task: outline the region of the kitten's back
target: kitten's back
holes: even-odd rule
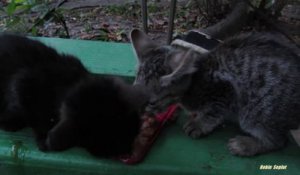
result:
[[[214,51],[211,54],[212,58],[217,60],[220,66],[217,71],[219,75],[223,75],[224,80],[230,81],[239,97],[241,106],[245,105],[243,102],[250,106],[249,110],[258,112],[264,110],[266,119],[270,118],[270,120],[276,121],[279,123],[285,124],[289,127],[300,121],[299,115],[300,111],[300,64],[299,49],[281,37],[277,35],[262,33],[251,33],[249,34],[241,35],[228,40]]]

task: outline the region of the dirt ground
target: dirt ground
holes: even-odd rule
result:
[[[121,42],[128,42],[129,40],[128,35],[133,28],[142,28],[142,21],[141,16],[140,1],[103,0],[72,0],[65,3],[61,6],[63,15],[65,19],[71,38],[95,40],[101,40]],[[159,2],[154,4],[150,1],[148,4],[148,19],[149,35],[154,39],[161,43],[165,43],[166,42],[169,19],[169,7],[170,3],[167,1]],[[198,10],[194,9],[188,9],[186,6],[186,0],[182,0],[177,2],[177,17],[175,20],[175,28],[174,35],[193,29],[199,28],[202,23],[198,21]],[[38,33],[43,36],[55,36],[64,37],[65,33],[62,26],[55,22],[47,22],[44,26],[40,27]]]
[[[76,39],[99,40],[119,42],[129,42],[128,33],[134,28],[142,28],[141,10],[140,5],[141,0],[68,0],[63,3],[57,11],[59,16],[61,16],[63,20],[66,24],[66,28],[63,27],[62,23],[56,20],[45,20],[42,24],[37,26],[35,33],[35,35],[41,36],[58,37],[67,37],[66,30],[68,30],[70,38]],[[193,29],[198,29],[207,27],[223,19],[230,11],[230,6],[227,4],[223,4],[216,9],[211,9],[211,11],[207,11],[203,8],[189,3],[189,0],[177,0],[177,6],[175,19],[174,36]],[[170,4],[170,0],[148,0],[148,19],[149,35],[158,42],[162,43],[166,42],[169,19]],[[299,40],[300,30],[300,7],[291,10],[289,5],[282,11],[283,13],[281,18],[282,25],[293,25],[293,37]],[[26,19],[26,25],[33,25],[31,24],[27,24],[32,22],[40,15],[42,10],[41,9],[33,13],[21,16]],[[60,0],[51,0],[50,7],[55,6]],[[15,30],[21,30],[25,27],[21,26]],[[1,12],[0,14],[0,29],[1,27]],[[1,0],[2,4],[7,0]],[[245,30],[249,30],[249,26],[247,26]],[[250,26],[250,30],[254,27]]]

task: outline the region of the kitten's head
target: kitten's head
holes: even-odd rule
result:
[[[191,78],[191,74],[197,70],[193,67],[194,60],[196,57],[194,53],[191,51],[182,50],[169,45],[158,45],[155,41],[151,40],[148,36],[138,29],[134,29],[131,33],[131,41],[138,61],[137,72],[136,78],[134,84],[142,86],[146,89],[151,96],[148,104],[146,108],[146,112],[156,113],[161,111],[171,102],[178,97],[183,94],[189,85]]]
[[[60,110],[60,122],[48,133],[48,137],[46,143],[50,150],[64,150],[74,146],[78,146],[84,148],[93,155],[103,157],[109,157],[129,153],[131,152],[133,142],[139,131],[140,123],[139,109],[143,103],[141,99],[145,98],[142,94],[135,89],[119,80],[105,78],[83,82],[69,93]]]

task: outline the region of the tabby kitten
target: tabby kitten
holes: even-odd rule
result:
[[[298,128],[300,121],[300,66],[299,49],[292,46],[284,40],[276,39],[280,36],[263,33],[249,33],[229,39],[207,54],[201,54],[192,50],[182,50],[173,46],[164,46],[158,45],[139,30],[135,29],[131,34],[132,44],[138,58],[138,69],[135,84],[144,85],[151,95],[147,110],[154,113],[166,106],[168,101],[178,102],[186,109],[191,112],[191,117],[184,126],[184,131],[193,138],[198,138],[209,134],[227,119],[236,121],[245,134],[230,139],[228,143],[229,150],[232,154],[242,156],[251,156],[283,148],[287,140],[288,130]]]
[[[114,77],[105,77],[93,74],[86,69],[78,59],[70,55],[59,54],[54,50],[37,41],[18,36],[10,35],[0,35],[0,128],[9,131],[16,131],[26,127],[31,127],[35,135],[40,150],[64,150],[74,146],[83,147],[89,152],[96,156],[114,156],[130,152],[134,139],[139,131],[140,120],[139,117],[139,110],[146,99],[146,95],[141,91]]]

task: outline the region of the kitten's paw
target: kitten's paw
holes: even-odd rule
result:
[[[200,124],[198,120],[195,120],[194,118],[189,120],[184,124],[183,128],[184,132],[189,136],[195,139],[197,138],[201,138],[199,137],[204,136],[208,134],[207,131],[205,134],[205,128]]]
[[[184,128],[183,128],[185,133],[189,136],[195,139],[197,138],[201,138],[199,137],[203,136],[203,134],[200,128],[197,128],[194,124],[188,123],[190,124],[186,123],[184,126]]]
[[[257,149],[259,145],[258,141],[255,138],[247,136],[236,136],[235,138],[231,138],[228,143],[228,148],[231,154],[241,156],[252,156],[258,153],[258,149]]]

